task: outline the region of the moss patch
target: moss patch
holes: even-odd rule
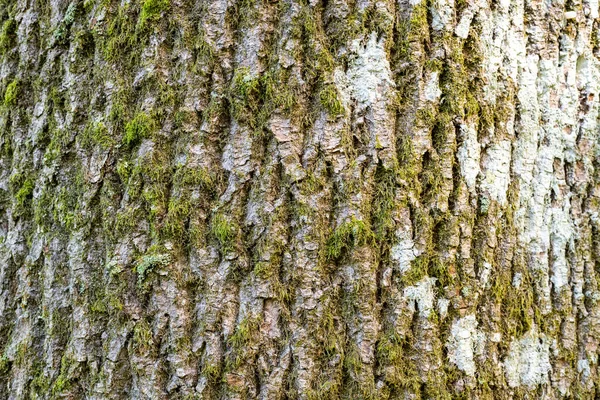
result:
[[[375,236],[368,224],[353,217],[353,218],[345,222],[338,227],[329,238],[326,245],[326,255],[329,260],[334,260],[340,258],[343,253],[355,246],[370,244],[374,244],[375,240]]]
[[[211,231],[212,235],[216,238],[220,245],[222,252],[226,252],[232,250],[234,246],[234,240],[236,236],[238,228],[236,224],[229,221],[225,216],[221,214],[217,214],[213,219],[211,226]]]
[[[144,139],[150,136],[152,132],[156,129],[156,124],[152,118],[148,114],[141,112],[136,115],[131,121],[126,124],[125,129],[125,133],[122,141],[125,146],[132,147],[140,143]]]
[[[5,92],[4,101],[4,105],[7,106],[11,106],[16,104],[18,99],[17,98],[19,94],[19,82],[16,78],[8,85]]]
[[[169,0],[144,0],[141,10],[139,20],[140,27],[145,28],[148,22],[153,22],[159,20],[162,14],[169,9],[170,5]]]
[[[15,42],[17,25],[13,18],[7,20],[3,23],[1,32],[0,33],[0,54],[4,53],[14,46]]]
[[[334,85],[326,85],[321,91],[319,95],[320,102],[323,107],[332,117],[336,117],[344,114],[345,110],[341,102],[338,97],[338,92]]]

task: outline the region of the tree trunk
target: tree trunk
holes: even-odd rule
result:
[[[598,1],[476,0],[210,0],[0,0],[0,262],[0,399],[308,399],[593,398],[599,393],[598,348],[600,340],[600,189]]]

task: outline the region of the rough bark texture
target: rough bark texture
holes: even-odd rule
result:
[[[84,0],[0,0],[0,392],[2,399],[287,399],[594,398],[597,394],[600,329],[600,197],[598,0],[481,0]]]

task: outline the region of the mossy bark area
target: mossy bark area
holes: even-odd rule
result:
[[[600,311],[597,276],[600,259],[600,198],[598,105],[600,77],[597,2],[466,1],[440,0],[404,1],[106,0],[0,0],[0,398],[26,399],[288,399],[593,398],[597,396]]]

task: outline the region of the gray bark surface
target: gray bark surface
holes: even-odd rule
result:
[[[598,1],[478,0],[70,0],[0,0],[0,399],[527,399],[596,398],[600,331],[600,194]]]

